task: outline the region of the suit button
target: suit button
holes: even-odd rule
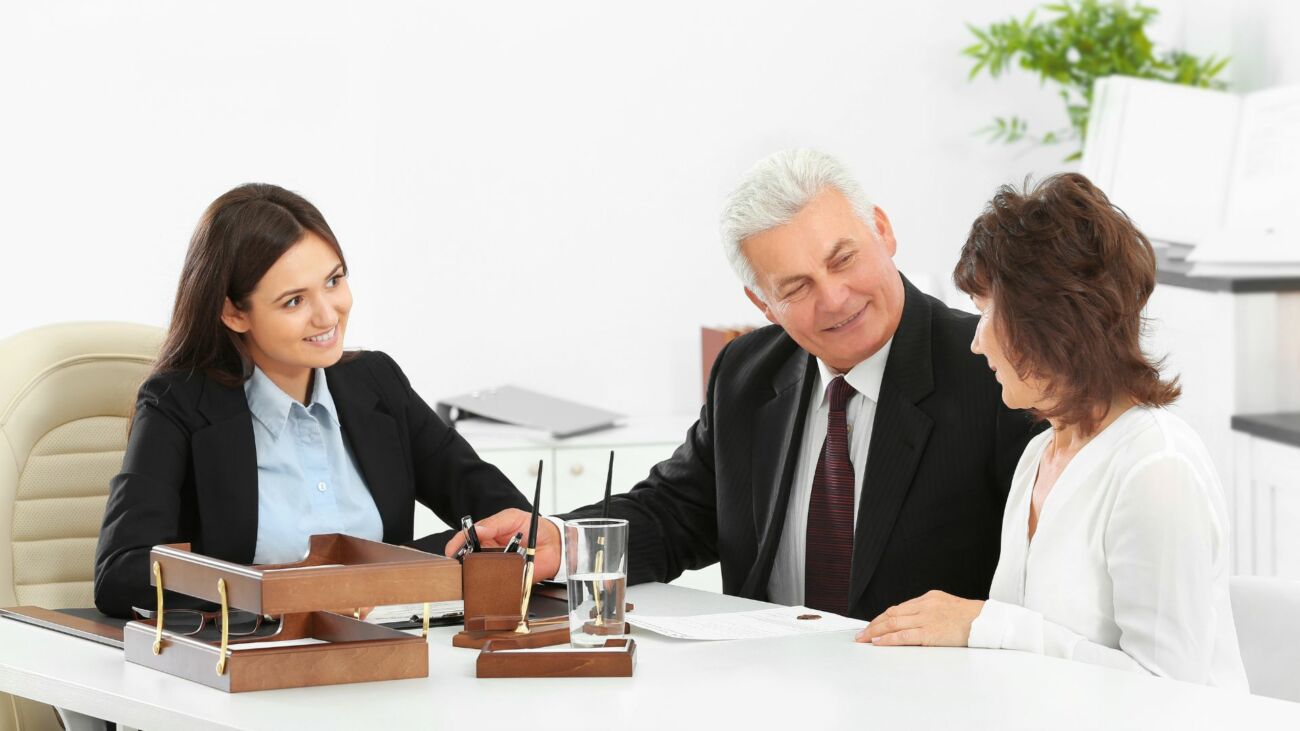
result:
[[[326,483],[322,481],[317,484],[317,488],[319,492],[324,492],[328,489]]]

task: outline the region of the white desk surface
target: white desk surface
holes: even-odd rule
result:
[[[852,642],[850,633],[719,643],[688,642],[638,632],[638,664],[633,678],[480,680],[473,677],[477,651],[451,648],[452,628],[436,628],[430,635],[430,676],[424,679],[228,694],[123,661],[119,650],[0,618],[0,689],[142,729],[448,729],[585,728],[597,723],[608,729],[719,728],[1024,728],[1028,729],[1105,728],[1300,728],[1300,705],[1017,652],[950,648],[879,648]],[[761,608],[763,603],[658,584],[630,587],[629,599],[649,614],[707,613]]]

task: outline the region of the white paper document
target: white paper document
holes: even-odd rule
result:
[[[368,623],[383,624],[409,621],[413,618],[421,618],[423,614],[423,604],[406,604],[375,607],[365,619]],[[460,600],[430,603],[430,617],[434,618],[463,615],[464,602]]]
[[[867,622],[801,606],[757,610],[748,612],[687,616],[651,616],[633,612],[626,615],[627,621],[637,628],[680,639],[703,640],[722,640],[755,639],[848,630],[858,630],[867,626]]]

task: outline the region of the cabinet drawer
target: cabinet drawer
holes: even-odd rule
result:
[[[564,512],[603,500],[610,448],[555,448],[555,498],[559,511]],[[669,457],[678,445],[674,443],[614,446],[614,469],[612,489],[615,493],[626,492],[647,476],[652,466]]]
[[[1250,441],[1248,471],[1253,498],[1255,559],[1254,568],[1256,573],[1300,581],[1300,510],[1300,448],[1252,437]]]
[[[498,467],[531,504],[536,486],[538,460],[544,463],[540,508],[542,513],[549,514],[555,512],[555,483],[556,475],[551,449],[506,449],[502,450],[486,450],[478,452],[482,459]],[[488,516],[475,516],[476,519]]]

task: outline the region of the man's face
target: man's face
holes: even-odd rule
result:
[[[893,335],[901,317],[905,293],[892,257],[897,247],[888,218],[877,208],[874,233],[855,213],[847,198],[832,188],[819,193],[788,223],[744,239],[743,250],[754,271],[762,297],[747,289],[746,293],[770,322],[780,325],[799,345],[837,371],[846,372],[879,350]]]

